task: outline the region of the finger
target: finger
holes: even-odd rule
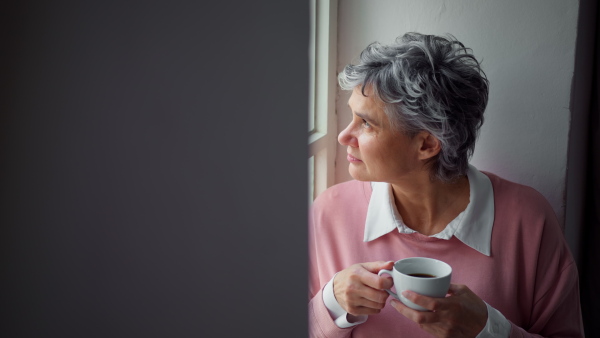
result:
[[[375,303],[384,304],[389,296],[389,295],[386,291],[378,290],[372,288],[368,288],[364,290],[363,289],[362,297],[367,300]]]
[[[365,285],[371,288],[378,290],[390,289],[393,285],[393,280],[391,277],[381,276],[374,274],[368,273],[363,274],[365,275],[361,275],[361,282]]]
[[[385,300],[382,302],[376,302],[362,297],[358,297],[347,303],[347,312],[354,315],[369,314],[379,313],[381,309],[385,308]]]
[[[354,302],[357,302],[361,299],[365,299],[377,303],[385,304],[386,301],[389,295],[386,291],[376,289],[364,284],[361,278],[360,283],[355,283],[349,287],[340,289],[341,290],[340,295],[345,298]],[[334,288],[334,294],[335,292],[335,286]]]
[[[334,283],[334,295],[340,304],[341,305],[346,304],[347,307],[364,305],[366,304],[360,303],[364,300],[381,304],[376,307],[378,308],[383,307],[389,295],[386,291],[375,289],[363,283],[363,276],[356,276],[351,278],[355,281],[347,284],[342,281],[338,288]],[[361,270],[366,274],[371,274],[363,270]]]
[[[448,294],[453,295],[458,295],[462,293],[465,289],[469,289],[464,285],[460,284],[455,284],[451,283],[448,292]]]
[[[390,276],[381,276],[385,278],[385,280],[383,282],[384,289],[389,289],[393,287],[394,285],[393,278]]]
[[[429,310],[434,311],[440,310],[441,306],[443,303],[443,298],[436,298],[423,295],[407,290],[402,292],[402,295],[410,301]]]
[[[374,309],[379,310],[383,309],[385,306],[385,302],[382,303],[378,302],[371,301],[367,299],[363,298],[357,302],[357,306]]]
[[[367,315],[378,314],[381,312],[381,309],[360,306],[356,306],[349,309],[348,313],[355,316],[363,315]]]
[[[377,273],[373,273],[366,268],[359,273],[360,279],[363,284],[368,286],[374,289],[382,290],[391,288],[393,285],[393,281],[391,277],[386,275],[382,276],[377,275]]]
[[[414,322],[421,325],[435,323],[439,321],[437,313],[433,312],[418,311],[408,307],[401,302],[393,298],[390,303],[394,309],[396,309],[398,312]]]
[[[371,262],[361,263],[360,265],[364,267],[366,270],[374,274],[377,274],[380,270],[384,269],[391,270],[393,267],[394,262],[392,261],[374,261],[376,262]]]
[[[365,286],[369,288],[379,290],[388,289],[393,286],[393,282],[390,276],[380,276],[371,272],[366,269],[360,264],[359,264],[350,268],[350,272],[346,273],[348,282],[353,284],[357,287],[361,286]],[[341,275],[338,274],[334,280],[334,284],[337,280],[337,276]]]
[[[352,300],[351,302],[347,303],[347,312],[354,315],[372,314],[379,313],[381,309],[383,309],[385,305],[385,301],[381,303],[382,302],[375,302],[362,297],[360,297]]]

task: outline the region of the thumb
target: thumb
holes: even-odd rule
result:
[[[449,289],[447,293],[451,295],[459,295],[465,291],[466,287],[465,285],[451,283],[449,287]]]
[[[392,261],[377,261],[373,262],[369,262],[360,264],[368,271],[372,273],[377,274],[380,270],[385,269],[390,270],[393,268],[394,262]]]

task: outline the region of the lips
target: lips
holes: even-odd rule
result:
[[[347,154],[347,160],[350,162],[362,162],[361,160],[349,154]]]

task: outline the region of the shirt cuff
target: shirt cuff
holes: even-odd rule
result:
[[[335,278],[335,274],[333,277],[325,286],[322,293],[324,303],[331,317],[339,328],[347,328],[355,326],[364,323],[368,319],[367,315],[352,316],[346,312],[337,301],[334,294],[333,287],[333,279]],[[348,315],[353,317],[352,323],[348,321]]]
[[[488,317],[487,320],[486,325],[482,331],[478,334],[476,338],[505,338],[509,337],[511,329],[511,325],[509,321],[497,310],[490,306],[489,304],[485,303],[487,308]]]

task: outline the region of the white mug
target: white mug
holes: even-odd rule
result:
[[[419,294],[431,297],[441,298],[445,297],[450,285],[452,269],[448,264],[442,261],[430,258],[420,257],[412,257],[396,261],[392,270],[381,269],[377,275],[387,274],[391,275],[397,294],[386,288],[387,292],[410,308],[421,311],[430,311],[413,303],[400,294],[406,290],[410,290]]]

